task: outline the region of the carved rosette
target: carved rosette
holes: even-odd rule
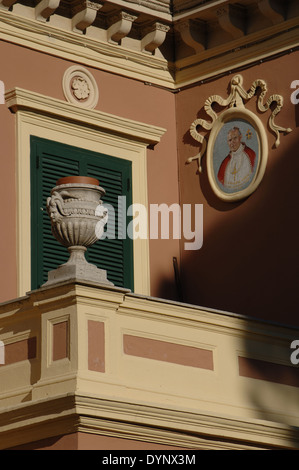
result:
[[[71,87],[73,91],[75,97],[79,100],[87,100],[90,94],[90,88],[88,83],[87,80],[79,76],[78,77],[74,77],[71,83]]]
[[[86,69],[80,66],[75,65],[66,70],[63,79],[63,89],[65,98],[71,103],[83,107],[87,108],[92,109],[97,105],[99,95],[98,90],[97,84],[94,78],[90,72]]]

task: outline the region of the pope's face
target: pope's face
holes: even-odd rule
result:
[[[235,152],[239,147],[241,143],[241,139],[243,137],[240,135],[238,130],[233,130],[228,133],[228,143],[230,150]]]

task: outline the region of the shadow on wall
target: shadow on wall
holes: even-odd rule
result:
[[[257,418],[271,422],[281,423],[286,426],[284,437],[286,446],[293,449],[299,449],[298,405],[299,377],[299,366],[293,365],[290,358],[291,354],[290,343],[286,338],[283,342],[279,337],[276,341],[268,342],[264,343],[263,351],[258,351],[262,357],[258,358],[256,347],[254,343],[248,339],[250,335],[246,334],[244,338],[243,350],[246,357],[238,357],[239,375],[240,383],[243,383],[243,391],[245,398],[247,398],[253,409],[257,410],[256,415]],[[293,329],[294,337],[299,337],[299,329]],[[246,329],[250,332],[250,323]]]
[[[286,152],[285,157],[269,164],[260,187],[246,200],[236,203],[226,203],[217,199],[209,185],[203,160],[203,172],[199,179],[199,185],[206,201],[204,205],[204,236],[203,247],[197,251],[183,251],[181,261],[181,276],[183,292],[185,302],[270,320],[299,325],[297,296],[298,282],[298,241],[299,237],[298,208],[298,186],[299,163],[297,147],[289,148],[285,144]],[[206,203],[223,215],[215,220],[214,225],[205,230],[205,207]]]
[[[275,324],[290,325],[294,335],[291,339],[271,336],[272,341],[264,341],[262,351],[257,336],[251,336],[252,326],[250,317],[243,330],[247,332],[243,339],[242,354],[237,363],[240,383],[256,418],[270,422],[276,422],[286,426],[285,437],[285,445],[291,448],[299,448],[299,438],[298,427],[289,425],[298,421],[299,366],[293,365],[290,359],[291,353],[290,345],[292,340],[299,340],[298,293],[299,256],[298,243],[299,236],[298,209],[298,187],[299,163],[297,146],[287,146],[287,139],[284,144],[286,150],[284,158],[276,159],[274,152],[260,187],[246,200],[235,203],[225,203],[218,199],[212,191],[208,182],[204,158],[203,162],[203,172],[198,181],[206,204],[221,214],[204,234],[203,247],[197,251],[186,251],[182,253],[180,270],[176,292],[177,296],[175,300],[243,315],[265,321],[265,331],[275,328]],[[170,282],[166,280],[161,285],[161,293]]]

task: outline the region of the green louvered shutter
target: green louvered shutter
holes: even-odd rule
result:
[[[91,176],[99,179],[100,185],[107,191],[102,201],[114,207],[114,214],[110,210],[109,221],[115,214],[115,239],[98,240],[87,252],[87,260],[102,269],[106,269],[108,278],[115,286],[130,288],[133,292],[133,244],[130,238],[118,238],[118,228],[122,227],[125,232],[128,221],[123,215],[132,202],[131,179],[131,162],[121,159],[42,139],[35,137],[31,137],[31,241],[32,253],[31,257],[32,289],[36,289],[47,281],[48,272],[68,260],[69,256],[66,248],[59,244],[52,235],[50,220],[46,210],[46,200],[59,178],[71,175]],[[125,196],[126,206],[122,212],[118,210],[118,196]],[[118,220],[120,216],[122,220]]]
[[[110,221],[115,229],[114,238],[107,238],[104,240],[100,240],[94,245],[88,249],[87,257],[88,261],[107,270],[108,277],[115,285],[129,287],[132,289],[133,283],[133,270],[131,263],[133,257],[132,242],[129,238],[123,239],[118,237],[119,233],[118,230],[120,224],[123,228],[127,222],[123,219],[121,225],[119,219],[122,215],[122,211],[116,210],[108,214],[109,222],[106,228],[109,234]],[[105,189],[106,193],[103,198],[103,202],[118,209],[118,197],[124,195],[126,196],[127,207],[132,204],[131,187],[131,162],[125,161],[111,162],[109,157],[101,157],[102,164],[97,163],[97,165],[88,160],[87,175],[95,177],[100,181],[100,185]]]

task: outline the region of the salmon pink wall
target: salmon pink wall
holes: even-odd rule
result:
[[[274,148],[275,137],[268,126],[269,111],[264,114],[257,111],[256,96],[247,103],[247,108],[257,113],[264,124],[267,133],[269,146],[269,158],[263,181],[255,193],[245,200],[234,203],[226,203],[219,200],[212,191],[207,178],[205,157],[203,161],[203,175],[197,175],[197,163],[186,164],[186,160],[197,153],[199,144],[190,137],[189,129],[192,122],[198,117],[207,118],[203,106],[204,102],[210,95],[217,94],[225,98],[229,91],[229,84],[232,74],[183,89],[176,94],[166,90],[99,70],[88,68],[95,78],[99,88],[98,110],[162,127],[167,130],[160,143],[147,151],[148,183],[148,204],[203,204],[204,214],[204,246],[198,251],[186,251],[183,244],[176,240],[150,240],[151,296],[178,299],[174,278],[173,257],[177,257],[181,267],[181,277],[184,301],[223,310],[291,323],[296,322],[296,278],[298,226],[296,219],[298,195],[296,176],[298,171],[298,128],[299,116],[298,107],[290,102],[291,82],[297,78],[294,72],[299,53],[293,52],[243,70],[244,86],[248,90],[255,79],[260,78],[266,81],[268,86],[267,99],[271,94],[278,93],[284,97],[284,107],[275,120],[279,125],[294,129],[289,135],[281,135],[281,147]],[[0,302],[16,297],[16,249],[15,118],[4,105],[0,105],[0,118],[3,135],[0,164],[1,174],[5,175],[1,187],[2,198],[5,202],[1,234],[2,247],[0,279],[1,283]],[[2,68],[0,79],[4,82],[6,90],[19,87],[64,100],[62,85],[63,73],[74,63],[1,41],[0,46],[0,57],[7,66]]]
[[[255,96],[247,103],[246,107],[257,114],[264,124],[267,134],[269,149],[268,162],[264,178],[256,191],[245,200],[233,203],[223,202],[215,196],[208,182],[205,156],[202,161],[203,171],[202,175],[197,174],[197,162],[186,164],[187,159],[197,154],[200,145],[190,136],[189,129],[192,122],[197,118],[210,119],[204,111],[203,106],[206,99],[215,94],[227,98],[229,91],[229,83],[235,72],[203,84],[198,84],[181,91],[177,96],[177,105],[180,196],[182,204],[203,204],[204,219],[203,228],[204,234],[203,247],[196,252],[186,251],[181,247],[182,278],[183,282],[184,300],[188,302],[241,314],[298,325],[298,306],[297,297],[298,275],[298,223],[297,219],[298,189],[297,175],[299,170],[298,144],[299,107],[291,103],[291,82],[299,78],[294,71],[299,59],[299,51],[248,68],[240,72],[244,79],[243,87],[248,91],[254,80],[259,78],[266,81],[268,88],[265,101],[273,94],[281,94],[284,99],[284,106],[276,118],[276,123],[286,128],[290,127],[294,130],[288,135],[281,134],[281,145],[274,149],[275,136],[268,126],[269,111],[263,114],[257,110],[257,100]],[[226,109],[218,107],[217,112]]]
[[[79,432],[62,436],[58,436],[27,444],[26,444],[9,449],[12,450],[126,450],[124,451],[133,450],[180,450],[180,448],[172,446],[148,442],[146,442],[130,439],[124,439],[113,437]]]
[[[165,203],[169,205],[179,202],[178,189],[178,174],[176,140],[175,97],[170,91],[91,68],[86,67],[93,75],[99,87],[99,100],[96,109],[122,117],[162,127],[167,130],[160,143],[148,151],[147,159],[148,175],[148,204],[158,204]],[[58,99],[64,100],[62,81],[64,73],[74,63],[62,59],[2,41],[0,45],[0,57],[7,66],[2,68],[0,79],[4,82],[6,90],[19,87]],[[3,135],[1,159],[1,175],[5,174],[5,180],[1,187],[2,196],[6,202],[4,210],[6,216],[1,236],[5,249],[1,248],[1,265],[0,282],[0,302],[16,297],[16,226],[15,145],[15,116],[11,115],[5,104],[0,106],[0,116]],[[173,256],[179,258],[179,240],[154,241],[150,242],[151,295],[161,297],[176,298],[173,263]]]

